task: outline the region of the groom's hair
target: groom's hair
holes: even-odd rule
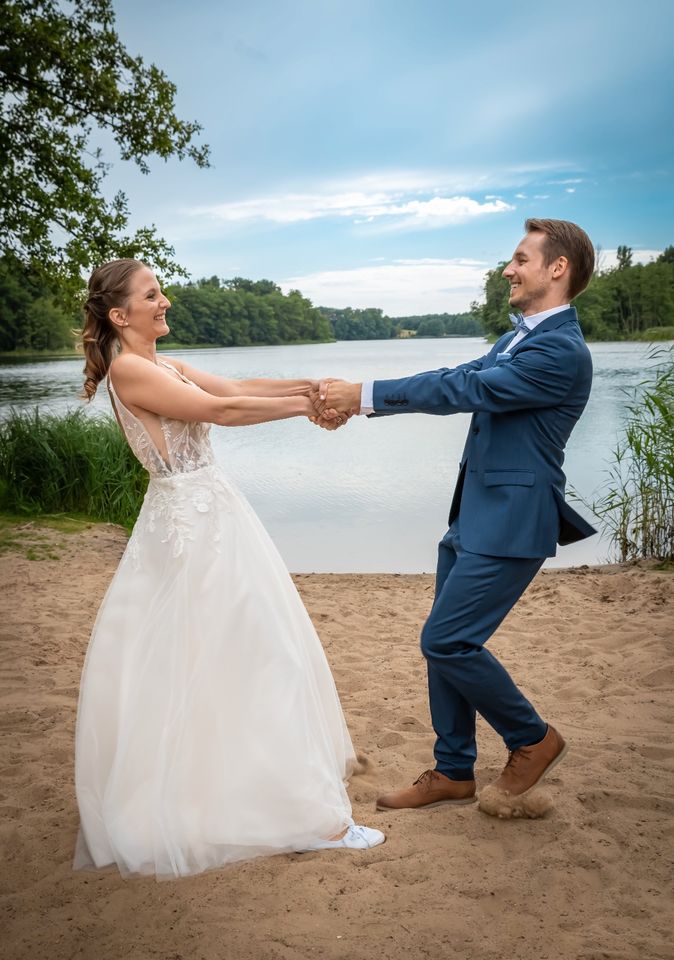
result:
[[[542,232],[546,238],[542,248],[546,267],[560,256],[565,256],[568,261],[570,274],[568,282],[568,290],[569,300],[572,300],[585,290],[589,283],[594,270],[595,260],[594,248],[586,232],[573,222],[563,220],[531,218],[525,221],[525,232]]]

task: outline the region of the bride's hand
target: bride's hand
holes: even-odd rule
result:
[[[350,418],[351,414],[340,413],[334,409],[329,409],[320,414],[316,413],[308,418],[312,423],[324,429],[332,431],[336,430],[345,425]]]

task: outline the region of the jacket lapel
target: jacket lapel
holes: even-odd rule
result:
[[[516,344],[510,352],[514,355],[518,352],[519,348],[529,342],[531,338],[550,330],[556,329],[563,324],[571,321],[578,322],[577,313],[575,307],[571,307],[567,310],[561,311],[548,317],[540,323]]]
[[[508,345],[515,337],[516,331],[510,331],[503,335],[493,346],[484,365],[483,370],[495,365],[497,355],[503,351],[515,355],[521,346],[529,342],[530,338],[549,330],[555,329],[571,320],[577,322],[577,313],[575,307],[571,307],[567,310],[561,311],[548,317],[540,323],[517,343],[511,350]]]

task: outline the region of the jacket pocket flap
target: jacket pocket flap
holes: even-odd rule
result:
[[[509,485],[534,486],[535,481],[535,472],[523,470],[493,470],[484,472],[484,486]]]

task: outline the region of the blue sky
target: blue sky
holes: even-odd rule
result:
[[[154,222],[193,276],[270,278],[287,288],[297,287],[318,305],[380,306],[391,315],[463,310],[480,295],[485,270],[511,255],[529,215],[572,219],[586,228],[608,267],[618,244],[627,244],[645,261],[674,241],[674,4],[669,0],[586,0],[563,5],[425,0],[249,0],[245,3],[207,0],[114,0],[118,31],[129,51],[162,68],[177,86],[178,114],[204,124],[203,139],[212,146],[212,168],[202,172],[190,163],[152,161],[149,177],[120,161],[114,163],[108,186],[128,193],[134,226]]]

